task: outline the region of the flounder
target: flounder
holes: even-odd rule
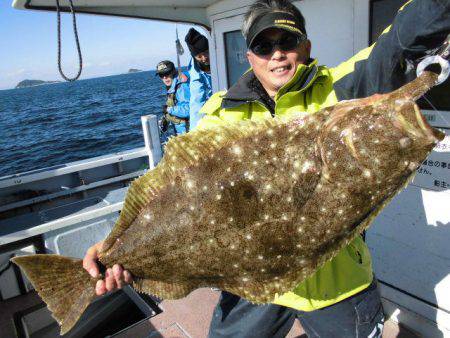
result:
[[[366,228],[377,214],[409,180],[443,134],[428,125],[414,101],[434,85],[437,77],[434,73],[424,72],[422,76],[393,93],[339,103],[308,116],[286,120],[272,119],[259,122],[248,121],[195,131],[174,138],[167,144],[165,154],[158,166],[133,182],[128,191],[123,209],[114,228],[106,240],[99,261],[106,266],[120,264],[134,275],[133,288],[167,299],[181,298],[197,288],[208,286],[226,290],[256,303],[272,302],[275,296],[291,290],[333,257]],[[31,255],[13,259],[25,272],[61,327],[62,334],[71,329],[95,295],[96,280],[83,269],[81,260],[54,255]]]

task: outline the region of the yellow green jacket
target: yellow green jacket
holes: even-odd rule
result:
[[[400,12],[392,25],[381,35],[376,44],[362,51],[349,60],[334,68],[318,66],[316,60],[312,60],[306,65],[299,65],[293,78],[279,90],[274,100],[276,106],[270,106],[255,89],[255,76],[251,70],[246,73],[229,90],[216,93],[208,100],[201,110],[204,115],[197,128],[205,128],[224,123],[228,123],[245,119],[258,120],[281,116],[290,116],[314,113],[323,108],[332,105],[344,99],[366,97],[376,93],[382,93],[392,91],[415,77],[413,64],[430,49],[440,45],[450,31],[449,8],[449,1],[410,1]],[[328,306],[347,298],[365,289],[371,284],[373,277],[370,253],[362,237],[358,237],[315,273],[290,292],[275,297],[274,303],[304,311],[310,311]],[[426,47],[422,42],[426,37],[427,41]]]

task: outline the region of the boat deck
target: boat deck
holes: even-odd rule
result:
[[[200,338],[207,337],[209,326],[214,308],[219,298],[219,292],[211,290],[210,288],[201,288],[193,292],[185,298],[178,300],[163,301],[158,305],[162,309],[161,313],[146,320],[144,320],[113,336],[115,338]],[[34,291],[26,295],[13,298],[5,301],[4,307],[5,311],[0,312],[0,332],[2,332],[2,337],[17,337],[14,326],[13,318],[13,314],[25,306],[29,307],[38,306],[43,303]],[[392,338],[396,337],[409,338],[416,338],[420,336],[393,322],[388,320],[385,324],[383,338]],[[59,337],[58,333],[59,329],[55,322],[32,335],[36,338],[42,338]],[[307,337],[297,319],[296,322],[287,336],[287,338],[299,337],[303,338]]]
[[[172,338],[177,337],[188,337],[197,338],[207,337],[208,332],[213,310],[219,298],[219,292],[207,288],[203,288],[195,291],[185,298],[179,300],[163,301],[160,305],[164,312],[143,322],[116,336],[121,338],[144,337]],[[385,328],[383,334],[383,338],[392,338],[396,337],[409,338],[417,338],[419,336],[391,321],[386,321]],[[298,320],[296,320],[294,325],[287,336],[287,338],[301,337],[307,338]]]

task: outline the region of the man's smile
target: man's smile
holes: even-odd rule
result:
[[[283,75],[287,73],[292,69],[292,65],[282,65],[284,66],[279,66],[275,67],[270,70],[271,72],[277,75]]]

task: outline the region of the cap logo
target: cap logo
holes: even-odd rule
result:
[[[299,34],[303,34],[301,35],[305,34],[299,29],[295,27],[289,25],[283,24],[276,24],[277,27],[282,28],[288,29],[288,30],[297,32]]]
[[[286,24],[295,25],[295,22],[290,20],[282,19],[277,19],[279,20],[274,20],[274,23],[277,24]]]
[[[162,64],[160,65],[159,65],[157,69],[158,71],[162,71],[167,69],[166,65]]]

